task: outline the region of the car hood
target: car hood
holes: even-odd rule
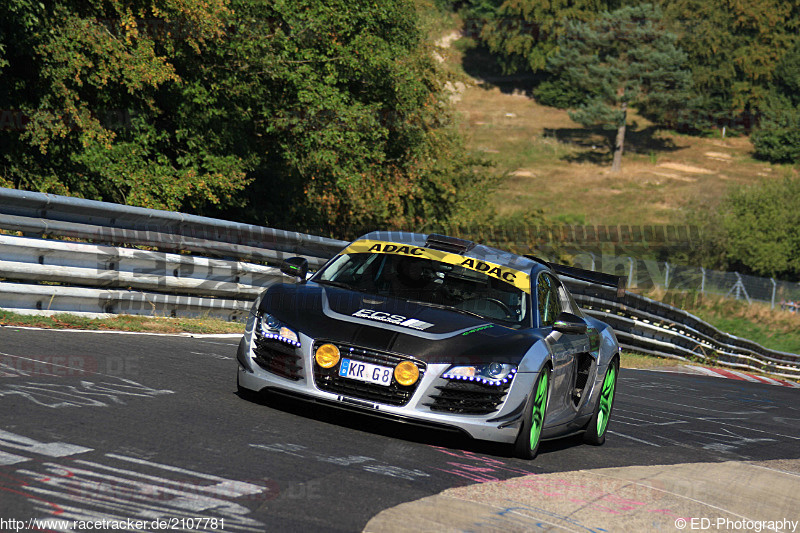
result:
[[[291,328],[318,340],[331,341],[375,350],[407,355],[429,363],[453,363],[474,364],[493,361],[518,363],[530,347],[539,337],[534,330],[515,330],[481,318],[392,298],[372,295],[309,282],[304,284],[281,284],[270,287],[265,293],[259,308],[271,314]]]

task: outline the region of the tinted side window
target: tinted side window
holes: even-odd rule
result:
[[[562,312],[562,307],[558,293],[556,280],[550,275],[546,273],[541,273],[538,279],[537,286],[537,296],[540,328],[553,325],[557,317]]]

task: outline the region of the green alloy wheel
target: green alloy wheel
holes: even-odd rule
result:
[[[596,408],[584,434],[584,438],[585,442],[596,445],[604,444],[607,431],[608,423],[612,412],[618,371],[618,364],[616,359],[609,364],[601,389]]]
[[[549,390],[550,376],[549,369],[545,368],[540,374],[533,387],[531,397],[526,407],[522,427],[514,445],[515,456],[525,459],[533,459],[537,453],[541,438],[542,429],[544,424]]]

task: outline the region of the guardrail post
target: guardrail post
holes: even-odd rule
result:
[[[669,286],[669,282],[670,266],[668,262],[665,262],[665,267],[666,271],[665,276],[665,287],[664,285],[665,290],[667,290]]]

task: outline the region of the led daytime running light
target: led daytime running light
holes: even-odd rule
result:
[[[267,339],[271,339],[280,341],[295,347],[301,347],[301,342],[288,338],[276,333],[265,333],[261,335]]]
[[[259,317],[259,332],[262,338],[274,340],[287,344],[296,348],[300,347],[299,337],[296,332],[285,326],[273,316],[269,313],[265,313]]]
[[[487,385],[501,386],[510,382],[516,373],[516,369],[511,369],[506,377],[501,380],[495,380],[489,379],[479,376],[465,376],[450,374],[446,373],[442,375],[443,378],[452,380],[476,382]]]

